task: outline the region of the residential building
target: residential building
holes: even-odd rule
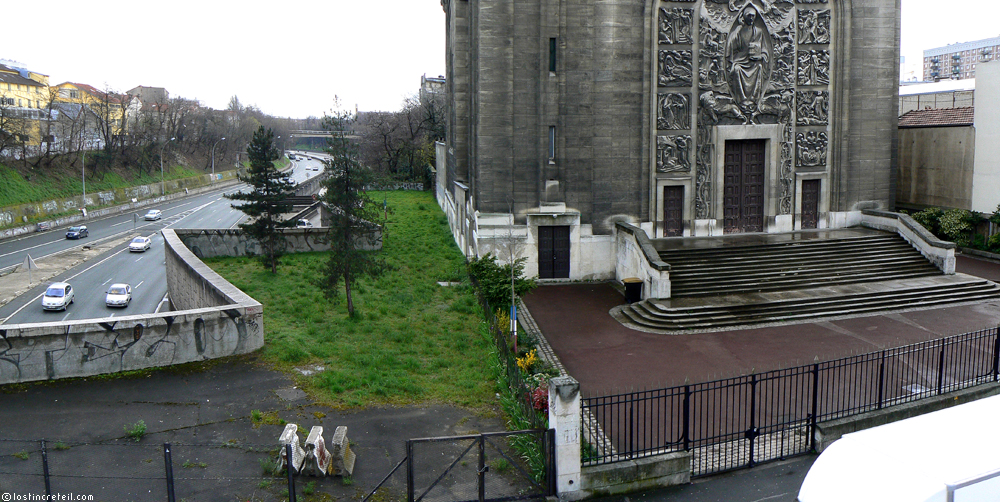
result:
[[[864,209],[891,209],[895,202],[899,8],[895,0],[764,1],[758,0],[572,0],[568,5],[538,0],[445,0],[448,125],[438,197],[449,216],[457,242],[470,257],[500,251],[512,238],[523,246],[527,274],[543,278],[604,279],[615,277],[617,223],[627,223],[642,229],[650,238],[715,236],[742,233],[782,233],[811,228],[839,228],[855,225]]]
[[[26,155],[32,145],[39,145],[45,138],[38,123],[48,115],[46,108],[49,100],[48,85],[48,76],[29,70],[19,63],[3,60],[0,64],[0,153],[12,153],[14,145],[19,147],[17,155]]]
[[[975,77],[977,64],[999,59],[998,54],[1000,50],[1000,36],[976,41],[959,43],[936,48],[925,50],[923,54],[923,80],[928,81],[934,81],[946,79],[969,79]]]

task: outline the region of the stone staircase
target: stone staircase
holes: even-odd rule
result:
[[[1000,298],[1000,288],[993,282],[962,274],[945,275],[897,234],[872,231],[850,231],[783,238],[733,239],[717,238],[713,241],[693,242],[671,247],[669,242],[656,241],[661,259],[671,265],[672,298],[667,300],[647,300],[618,308],[612,313],[623,323],[645,331],[710,330],[757,324],[806,321],[822,318],[930,307]]]

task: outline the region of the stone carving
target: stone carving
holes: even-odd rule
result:
[[[711,90],[718,93],[729,94],[729,88],[726,75],[723,69],[723,55],[725,44],[726,34],[714,28],[708,23],[701,23],[700,30],[700,48],[699,55],[700,59],[699,72],[699,89],[706,91]]]
[[[696,173],[695,216],[698,219],[707,219],[709,216],[709,206],[711,202],[711,193],[712,151],[712,145],[707,143],[699,144],[696,159],[697,166]]]
[[[794,185],[792,161],[792,143],[784,140],[781,144],[780,160],[779,158],[780,166],[781,196],[779,200],[778,209],[779,214],[792,214],[792,198],[794,190]]]
[[[730,30],[726,45],[726,68],[729,84],[733,99],[746,114],[755,112],[758,104],[769,86],[773,60],[772,54],[773,48],[769,31],[754,5],[748,4],[740,13],[737,21]],[[730,4],[731,8],[736,0],[732,0]]]
[[[777,123],[784,124],[790,121],[791,113],[793,90],[788,89],[768,94],[762,101],[757,112],[752,118],[753,123]],[[761,116],[767,116],[770,120],[762,120]]]
[[[708,91],[701,94],[699,100],[701,105],[700,110],[705,123],[712,125],[719,124],[721,120],[726,118],[734,120],[738,123],[745,124],[749,123],[749,119],[741,110],[740,106],[731,97],[723,95],[716,95],[714,91]]]
[[[690,135],[674,135],[672,136],[657,136],[657,172],[661,173],[678,172],[690,172],[690,147],[692,143],[692,139]]]
[[[816,10],[802,9],[798,11],[798,40],[800,44],[829,44],[831,40],[830,31],[831,14],[829,10]]]
[[[659,50],[659,61],[658,82],[660,86],[690,86],[692,82],[692,51],[686,50]]]
[[[796,136],[796,152],[797,166],[802,167],[813,167],[826,166],[826,162],[828,141],[828,135],[824,132],[810,132],[804,133],[798,133]]]
[[[829,51],[825,50],[804,50],[798,52],[798,77],[797,81],[798,85],[827,85],[830,83],[829,72]]]
[[[772,72],[771,81],[773,89],[786,89],[794,87],[795,79],[795,70],[794,72],[795,58],[794,31],[790,24],[788,27],[774,34],[773,40],[774,54],[774,68]]]
[[[796,123],[799,125],[827,125],[829,118],[829,91],[798,91],[796,94],[796,106],[797,118]]]
[[[690,98],[688,94],[684,93],[669,93],[658,95],[658,103],[657,128],[663,130],[690,129]]]
[[[659,30],[658,39],[660,44],[688,44],[692,43],[692,27],[693,9],[675,8],[670,9],[664,8],[659,8]]]
[[[826,4],[828,0],[796,0],[797,3],[802,4]]]

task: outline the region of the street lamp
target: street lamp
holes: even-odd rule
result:
[[[211,156],[212,156],[212,179],[213,183],[215,181],[214,154],[215,148],[218,143],[226,139],[227,138],[223,137],[221,139],[217,141],[213,144]]]
[[[163,151],[166,145],[169,141],[173,141],[176,139],[172,136],[168,141],[164,142],[161,146],[160,155],[161,181],[161,196],[165,195],[164,173],[163,168]]]
[[[87,203],[86,196],[85,173],[85,154],[86,156],[85,144],[82,149],[82,164],[81,169],[82,173],[83,195],[83,201],[82,203],[85,209]]]

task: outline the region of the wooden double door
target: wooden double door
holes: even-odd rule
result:
[[[556,278],[568,278],[570,274],[570,226],[538,226],[538,270],[539,278],[545,279]]]
[[[724,221],[724,233],[764,232],[764,208],[766,184],[765,167],[765,140],[738,140],[725,142],[725,160],[723,178],[724,192],[723,199]]]

